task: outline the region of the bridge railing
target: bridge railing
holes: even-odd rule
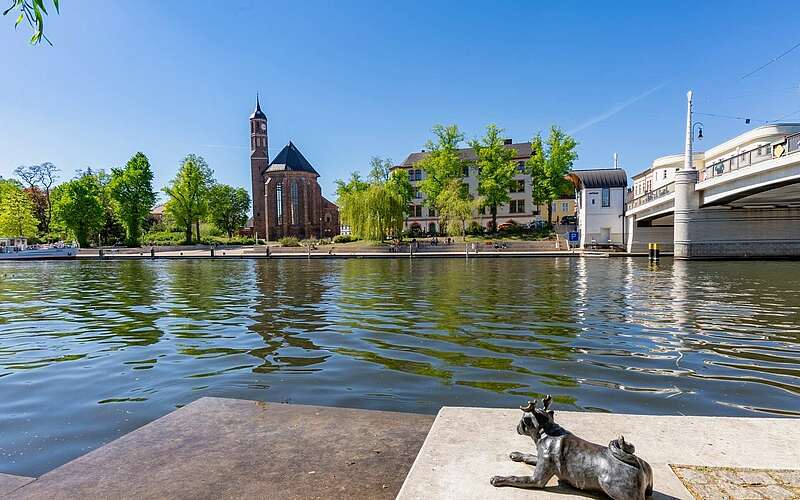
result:
[[[642,195],[628,201],[627,206],[628,210],[634,209],[640,206],[663,197],[674,192],[674,181],[653,190],[649,191]]]
[[[785,137],[785,141],[775,145],[763,145],[722,161],[715,162],[707,166],[701,173],[702,177],[701,180],[706,180],[723,175],[730,172],[765,161],[785,155],[800,152],[800,133]]]

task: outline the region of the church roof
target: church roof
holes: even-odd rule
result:
[[[284,147],[272,161],[265,172],[290,171],[295,171],[313,173],[316,177],[320,177],[318,173],[292,142],[290,141],[288,145]]]
[[[267,118],[265,114],[261,111],[260,104],[258,94],[257,95],[257,105],[255,110],[253,113],[250,117],[250,119],[262,119],[266,120]]]

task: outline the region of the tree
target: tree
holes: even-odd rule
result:
[[[387,176],[370,174],[371,182],[364,182],[357,172],[352,173],[350,179],[347,183],[337,180],[337,202],[340,208],[340,217],[343,223],[351,226],[351,234],[357,238],[375,241],[381,241],[388,235],[401,233],[408,205],[411,198],[411,189],[408,173],[404,168],[388,171]]]
[[[109,191],[112,198],[116,203],[118,209],[118,213],[126,232],[126,244],[131,247],[140,245],[142,227],[156,200],[156,196],[152,189],[153,173],[147,157],[142,152],[137,152],[127,163],[123,169],[113,169],[109,185]]]
[[[15,237],[31,237],[37,234],[38,221],[34,215],[35,208],[29,196],[17,185],[12,182],[4,181],[0,181],[0,235]]]
[[[393,165],[392,159],[382,159],[374,155],[370,160],[370,170],[368,176],[369,182],[376,183],[383,183],[388,181]]]
[[[50,225],[52,218],[52,210],[51,191],[58,178],[58,168],[51,163],[46,162],[38,165],[22,166],[17,167],[14,172],[28,187],[27,191],[36,207],[40,231],[45,235],[50,232]]]
[[[578,156],[575,150],[578,143],[554,124],[550,130],[546,143],[542,140],[541,134],[537,134],[532,140],[532,155],[526,163],[532,184],[532,195],[534,204],[547,204],[548,222],[552,224],[552,201],[569,189],[569,183],[565,178]]]
[[[436,142],[429,140],[425,147],[429,152],[417,165],[425,171],[425,177],[420,184],[420,189],[426,195],[425,203],[429,208],[437,209],[436,201],[441,191],[453,180],[462,178],[465,163],[458,153],[458,146],[465,138],[456,125],[445,126],[441,125],[435,125],[432,130],[436,138]]]
[[[447,233],[454,236],[461,235],[465,240],[467,225],[467,221],[472,219],[474,210],[484,200],[472,200],[465,185],[459,180],[453,179],[440,192],[436,202],[439,212],[441,224],[445,229]]]
[[[185,157],[177,174],[168,187],[164,187],[164,192],[170,197],[164,209],[185,232],[187,244],[192,244],[192,225],[196,223],[197,231],[197,237],[199,241],[199,221],[205,217],[208,209],[207,197],[209,189],[213,179],[213,173],[202,157],[191,154]]]
[[[101,202],[102,190],[100,183],[96,175],[92,174],[91,170],[87,170],[76,178],[59,186],[57,200],[54,206],[54,215],[75,237],[81,246],[89,246],[91,238],[98,233],[104,222],[105,212]]]
[[[52,46],[51,42],[44,34],[44,15],[48,15],[46,7],[46,0],[12,0],[11,6],[3,12],[3,17],[13,11],[15,14],[19,12],[15,22],[15,29],[25,19],[33,31],[30,41],[31,44],[40,44],[42,39]],[[59,12],[59,0],[51,0],[57,13]]]
[[[237,229],[241,228],[247,221],[250,204],[250,198],[247,192],[244,188],[237,188],[224,184],[214,184],[209,191],[208,200],[208,206],[209,220],[219,229],[227,233],[229,238],[233,236],[233,232]]]
[[[492,218],[492,230],[496,232],[497,224],[497,206],[511,200],[509,193],[513,185],[516,167],[513,161],[513,150],[505,146],[501,135],[503,131],[494,124],[490,124],[487,128],[486,134],[482,139],[470,141],[470,145],[475,152],[477,158],[478,174],[478,192],[484,204],[489,207]]]

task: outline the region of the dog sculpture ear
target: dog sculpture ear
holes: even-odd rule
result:
[[[534,412],[537,400],[532,400],[534,401],[528,401],[527,405],[523,406],[520,406],[520,409],[524,412]]]

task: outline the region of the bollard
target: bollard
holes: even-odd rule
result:
[[[657,243],[648,243],[648,255],[649,261],[653,262],[657,262],[660,257],[660,251]]]
[[[150,252],[151,259],[155,260],[155,252],[154,247],[151,247]]]
[[[101,260],[102,260],[104,256],[104,252],[103,248],[99,248],[99,253],[98,253],[100,261]]]
[[[271,253],[270,248],[267,244],[265,249],[266,251],[266,257],[269,258],[271,257]]]
[[[215,250],[213,246],[210,249],[210,255],[213,259],[215,256]]]

